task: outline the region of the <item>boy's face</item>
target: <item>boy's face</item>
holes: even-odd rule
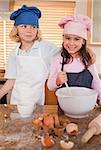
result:
[[[78,52],[82,46],[82,45],[84,42],[83,38],[80,37],[75,35],[74,35],[67,34],[63,36],[63,43],[64,47],[68,52],[69,53],[73,56],[78,53]]]
[[[21,41],[32,42],[36,37],[38,30],[36,26],[29,25],[23,24],[17,26],[18,34],[20,38]]]

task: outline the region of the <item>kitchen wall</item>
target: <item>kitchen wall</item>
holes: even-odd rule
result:
[[[96,63],[97,69],[99,74],[101,74],[101,44],[99,45],[90,45],[92,44],[88,45],[93,49],[96,54]],[[87,15],[87,0],[76,0],[76,9],[75,13],[78,14],[82,14]]]

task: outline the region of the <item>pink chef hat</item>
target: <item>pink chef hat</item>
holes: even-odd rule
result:
[[[76,16],[68,16],[64,18],[60,21],[58,25],[62,28],[64,29],[63,34],[71,34],[79,36],[85,39],[87,39],[87,31],[90,31],[91,27],[91,21],[89,17],[88,16],[78,15]]]

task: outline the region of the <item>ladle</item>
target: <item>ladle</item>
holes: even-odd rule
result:
[[[72,93],[70,88],[67,83],[66,81],[65,84],[65,85],[68,90],[69,96],[72,96]],[[63,56],[62,68],[61,66],[61,71],[63,71],[64,65],[64,58]]]
[[[72,93],[70,88],[67,83],[66,81],[65,84],[65,85],[68,90],[69,96],[72,96]]]

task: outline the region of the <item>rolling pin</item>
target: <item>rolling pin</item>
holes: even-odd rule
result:
[[[101,114],[99,115],[89,123],[87,132],[85,133],[81,139],[82,142],[84,143],[88,142],[93,135],[97,135],[101,133]]]

